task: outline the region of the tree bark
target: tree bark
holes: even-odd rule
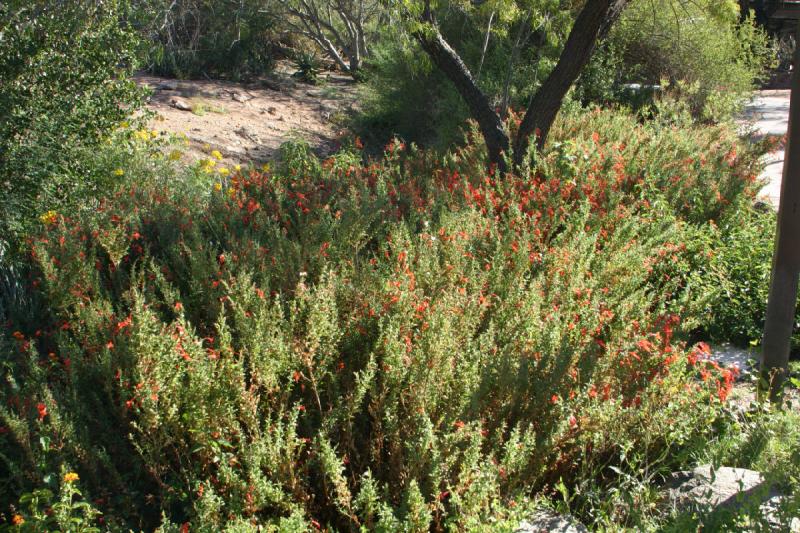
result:
[[[556,116],[569,89],[576,80],[585,66],[589,61],[598,41],[605,37],[630,0],[587,0],[575,21],[556,66],[537,92],[525,114],[514,143],[514,166],[520,166],[527,151],[530,136],[536,131],[538,147],[543,147]]]
[[[426,27],[416,32],[415,37],[436,66],[443,72],[454,85],[469,108],[472,116],[477,122],[486,143],[490,162],[501,172],[507,171],[504,155],[508,152],[510,145],[510,139],[504,128],[502,120],[492,107],[488,97],[482,92],[469,70],[455,50],[443,39],[430,13],[427,9],[422,21],[429,23]]]
[[[792,332],[795,320],[798,284],[800,276],[800,74],[796,69],[792,78],[786,158],[783,170],[773,266],[762,347],[760,393],[769,392],[770,399],[779,403],[782,399],[784,382],[787,376]],[[800,46],[795,52],[795,65],[800,64]]]

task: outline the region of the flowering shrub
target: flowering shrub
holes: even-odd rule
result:
[[[565,124],[573,140],[550,151],[530,175],[498,177],[481,169],[479,152],[468,146],[441,164],[396,142],[387,145],[384,161],[362,165],[357,154],[343,153],[319,163],[300,149],[286,150],[288,160],[279,173],[234,171],[199,193],[168,185],[133,185],[102,201],[94,214],[48,218],[30,244],[33,273],[28,281],[42,312],[10,311],[0,347],[6,354],[0,406],[0,473],[4,502],[45,483],[46,475],[68,465],[78,473],[84,491],[111,527],[241,529],[259,524],[283,530],[331,527],[344,530],[471,530],[489,523],[511,531],[536,492],[550,493],[559,482],[573,483],[586,470],[620,465],[620,449],[631,447],[654,453],[695,443],[725,400],[733,376],[709,361],[702,347],[688,349],[679,341],[689,250],[681,244],[686,225],[720,213],[748,189],[750,160],[736,154],[720,135],[704,149],[708,161],[655,167],[648,149],[668,161],[688,145],[675,130],[654,141],[645,126],[625,132],[624,142],[604,136],[622,134],[623,122],[610,122],[607,132],[590,133],[599,115]],[[692,191],[698,181],[716,187],[702,194]]]

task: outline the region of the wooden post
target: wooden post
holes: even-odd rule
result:
[[[771,281],[767,308],[762,350],[760,393],[768,392],[771,400],[781,402],[784,383],[787,376],[790,347],[796,309],[798,282],[800,274],[800,45],[794,55],[786,152],[782,179]]]

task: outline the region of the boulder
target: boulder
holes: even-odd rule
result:
[[[725,508],[736,510],[747,504],[751,505],[757,501],[764,501],[770,496],[769,487],[761,474],[755,471],[740,468],[722,467],[715,470],[709,465],[702,465],[691,471],[685,471],[673,473],[667,485],[669,502],[677,508],[683,510],[694,507],[715,510],[719,508]]]
[[[233,100],[241,103],[245,103],[254,98],[253,96],[240,92],[233,92],[232,94],[232,98]]]
[[[526,520],[522,521],[514,533],[588,533],[588,529],[574,517],[570,515],[562,515],[548,509],[538,509],[533,515]]]
[[[175,108],[179,110],[186,111],[191,111],[192,109],[191,105],[183,99],[175,98],[171,100],[171,105]]]

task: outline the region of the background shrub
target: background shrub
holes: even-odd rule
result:
[[[582,77],[579,93],[585,101],[629,101],[631,95],[622,91],[622,84],[638,83],[648,85],[659,85],[665,80],[673,85],[681,81],[685,86],[684,95],[694,115],[707,120],[723,120],[731,117],[749,97],[755,85],[766,76],[766,67],[773,64],[775,53],[764,30],[757,26],[752,18],[740,18],[737,1],[704,0],[700,1],[667,0],[636,2],[630,5]]]
[[[767,212],[745,211],[718,223],[709,228],[710,244],[709,260],[696,273],[701,288],[708,296],[705,321],[708,334],[717,342],[729,341],[741,346],[760,344],[763,333],[772,264],[776,216],[771,210]],[[792,343],[793,351],[798,349],[800,343],[796,325]],[[800,325],[800,316],[794,321]]]
[[[209,0],[198,1],[188,0],[136,0],[133,17],[148,46],[146,50],[146,66],[153,74],[181,78],[199,78],[205,76],[228,78],[236,80],[247,79],[270,72],[273,66],[273,43],[277,38],[274,16],[269,4],[259,0],[222,3]]]
[[[536,0],[525,4],[510,3],[502,6],[489,3],[467,6],[444,3],[436,8],[437,25],[445,38],[465,62],[483,90],[497,107],[526,107],[531,97],[554,66],[574,15],[572,8],[556,9],[550,0]],[[451,83],[437,70],[400,22],[383,26],[374,47],[365,90],[367,103],[358,122],[359,135],[381,147],[393,136],[429,147],[445,149],[461,140],[461,131],[469,114],[466,106]],[[490,37],[484,52],[487,29]]]
[[[634,1],[601,44],[570,96],[584,105],[618,103],[635,108],[649,107],[658,91],[647,87],[666,84],[686,103],[693,117],[712,122],[731,119],[776,57],[765,32],[750,17],[740,20],[737,1]],[[553,67],[570,28],[572,12],[568,9],[555,10],[551,2],[545,0],[499,9],[493,4],[455,8],[444,4],[437,12],[437,23],[445,39],[455,48],[494,105],[523,109]],[[380,147],[393,135],[430,147],[447,148],[460,140],[460,130],[469,114],[452,85],[438,71],[403,30],[389,24],[377,41],[365,90],[366,104],[357,123],[360,135]],[[483,48],[491,14],[495,13],[485,54]],[[638,84],[644,88],[632,89],[629,84]]]
[[[34,2],[10,1],[0,5],[0,75],[4,81],[0,89],[0,202],[4,207],[0,220],[0,248],[14,246],[42,213],[79,203],[83,199],[93,197],[115,178],[112,171],[95,172],[88,160],[98,148],[109,142],[110,134],[141,102],[141,94],[128,76],[134,65],[135,35],[120,19],[122,12],[117,2],[80,1],[67,3],[42,0]]]

